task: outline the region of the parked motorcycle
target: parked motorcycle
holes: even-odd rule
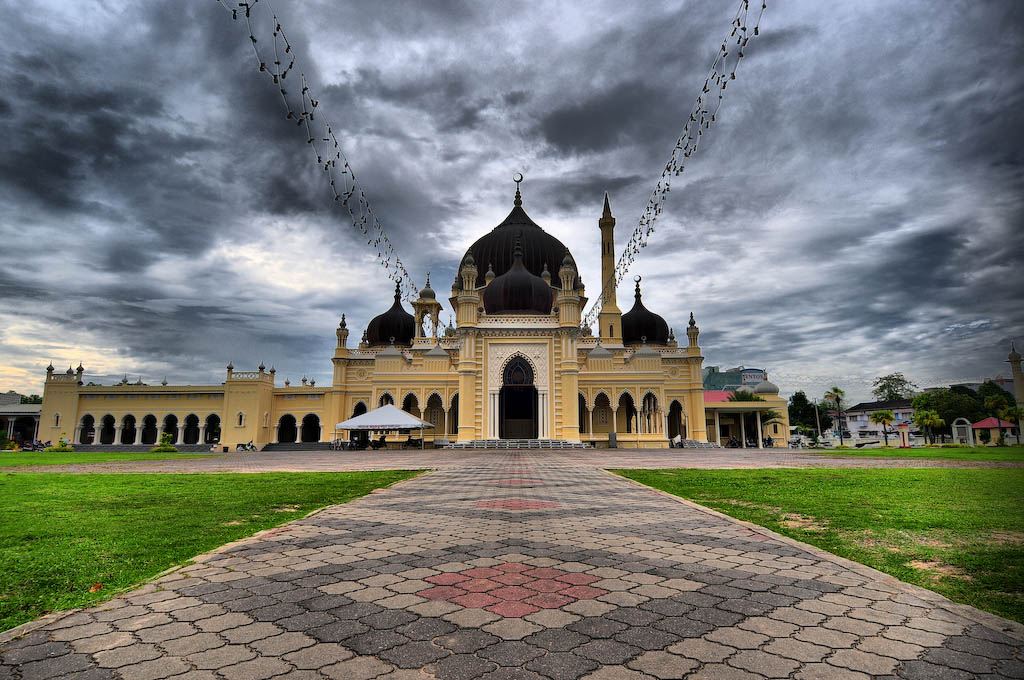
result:
[[[236,452],[255,452],[259,450],[255,445],[253,439],[247,444],[240,444],[242,443],[236,445]]]

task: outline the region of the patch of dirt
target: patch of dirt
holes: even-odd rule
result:
[[[961,569],[941,562],[936,560],[926,561],[916,560],[906,563],[906,565],[926,572],[934,578],[952,577],[970,581],[974,579]]]
[[[238,520],[232,520],[225,522],[221,523],[221,526],[237,526],[242,524],[244,523]]]
[[[996,531],[990,533],[987,538],[990,541],[999,545],[1019,545],[1024,544],[1024,532],[1008,531]]]
[[[826,530],[827,521],[820,521],[812,517],[791,513],[785,513],[780,524],[789,528],[810,531],[822,531]]]
[[[283,506],[271,508],[271,512],[298,512],[300,505],[285,505]]]
[[[732,499],[707,499],[711,501],[730,504],[745,507],[770,511],[773,512],[782,512],[781,508],[773,506],[745,501]]]

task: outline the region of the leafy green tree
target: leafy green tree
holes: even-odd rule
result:
[[[20,403],[25,404],[42,404],[42,397],[37,394],[33,394],[28,396],[22,395],[21,398]]]
[[[915,410],[914,420],[915,424],[924,432],[931,443],[935,444],[935,432],[946,425],[946,421],[935,411],[927,409]]]
[[[840,446],[844,445],[843,431],[845,426],[842,417],[842,403],[845,398],[845,391],[833,385],[824,395],[825,401],[831,404],[830,408],[834,408],[836,412],[836,420],[838,421],[840,438]]]
[[[983,404],[976,398],[962,392],[944,388],[941,388],[922,393],[914,397],[912,404],[915,410],[929,410],[937,412],[946,423],[951,423],[958,418],[963,417],[973,423],[984,418],[987,414]]]
[[[884,445],[887,446],[888,428],[889,424],[895,420],[895,416],[891,410],[879,410],[873,412],[869,417],[870,422],[877,425],[881,424],[883,429]]]
[[[877,378],[876,378],[873,384],[873,393],[877,400],[886,401],[904,399],[910,398],[918,387],[904,376],[902,372],[898,372]]]
[[[984,407],[988,414],[998,417],[1000,412],[1010,407],[1012,401],[1001,394],[993,394],[984,399]]]
[[[980,402],[984,404],[989,397],[1000,397],[1004,400],[1006,404],[1011,405],[1015,403],[1015,396],[1003,388],[993,381],[987,381],[978,387],[977,394]],[[989,412],[985,415],[995,415],[995,412]]]
[[[803,391],[796,391],[790,398],[788,406],[788,410],[790,422],[795,426],[807,428],[816,428],[814,413],[814,406]]]

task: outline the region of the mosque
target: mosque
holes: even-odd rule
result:
[[[645,307],[638,276],[631,310],[621,313],[614,289],[608,292],[599,316],[597,333],[580,325],[587,298],[573,255],[563,243],[543,230],[525,212],[518,182],[512,210],[502,222],[471,245],[462,259],[448,299],[456,321],[443,328],[439,318],[443,307],[429,281],[407,311],[396,288],[393,306],[370,321],[357,347],[351,347],[345,315],[336,330],[332,383],[324,386],[303,378],[300,384],[277,383],[275,369],[237,370],[229,363],[222,384],[201,386],[147,385],[125,381],[113,386],[85,385],[83,366],[62,374],[49,365],[37,433],[40,440],[70,439],[75,445],[152,445],[166,431],[180,444],[207,444],[231,447],[252,441],[256,445],[327,442],[338,437],[334,424],[385,404],[393,404],[435,425],[424,436],[433,445],[484,446],[517,444],[617,446],[635,448],[666,448],[673,439],[693,446],[771,438],[780,447],[788,440],[788,412],[776,386],[767,380],[745,390],[754,394],[738,402],[733,392],[704,390],[699,328],[692,314],[681,343],[663,318]],[[615,222],[606,193],[595,237],[600,237],[603,282],[615,276]],[[406,441],[409,433],[393,433],[389,440]]]

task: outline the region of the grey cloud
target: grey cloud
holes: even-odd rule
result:
[[[1024,343],[1020,298],[1024,180],[1019,112],[1023,95],[1022,8],[1014,3],[973,3],[942,13],[923,2],[832,5],[808,2],[772,5],[723,106],[721,117],[674,186],[653,238],[631,272],[645,275],[645,298],[681,335],[690,310],[696,312],[709,364],[761,364],[780,371],[784,392],[846,380],[854,396],[890,363],[914,378],[983,376],[1000,371],[1009,339]],[[0,272],[4,324],[41,323],[53,329],[55,341],[24,344],[5,334],[0,377],[43,367],[67,338],[93,353],[115,346],[118,365],[106,371],[196,383],[220,379],[223,364],[275,363],[279,376],[328,378],[337,315],[346,311],[354,342],[369,319],[389,306],[392,288],[336,205],[310,157],[304,130],[285,118],[278,92],[256,69],[243,25],[210,3],[127,4],[116,21],[84,4],[69,11],[67,24],[41,22],[17,4],[0,8],[9,35],[0,51],[0,74],[9,85],[0,103],[0,233],[19,273]],[[656,3],[632,10],[612,2],[501,7],[462,2],[402,4],[368,2],[280,6],[291,39],[381,219],[418,283],[428,269],[443,300],[462,246],[493,227],[509,210],[511,172],[524,170],[530,214],[571,234],[591,234],[604,190],[610,190],[621,242],[633,228],[732,14],[718,2]],[[569,238],[592,296],[599,262]],[[324,256],[330,264],[321,290],[306,281],[307,269]],[[280,267],[263,278],[241,264],[259,254]],[[75,10],[90,13],[90,31],[72,31]],[[359,286],[333,286],[355,273]]]

